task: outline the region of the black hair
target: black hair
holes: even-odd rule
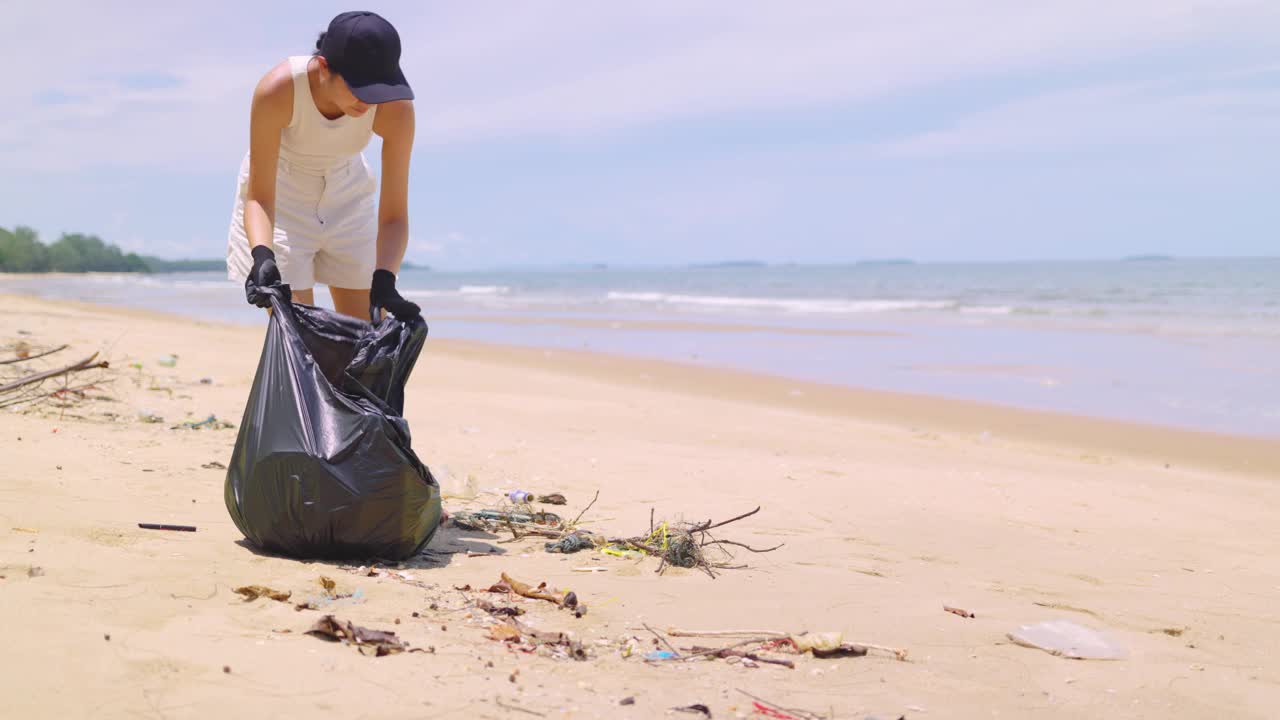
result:
[[[324,40],[327,34],[327,31],[321,31],[317,39],[316,44],[315,51],[313,52],[313,56],[321,56],[321,48]]]

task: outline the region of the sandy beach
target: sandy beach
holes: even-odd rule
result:
[[[759,514],[726,528],[725,537],[759,547],[785,543],[774,553],[736,555],[750,567],[709,576],[680,568],[656,575],[657,560],[545,553],[538,538],[505,544],[447,527],[436,536],[430,554],[373,577],[336,564],[265,556],[244,545],[223,503],[224,470],[236,438],[234,429],[170,429],[212,415],[238,425],[260,350],[263,330],[91,305],[1,295],[0,347],[71,345],[39,369],[101,353],[112,365],[98,398],[66,410],[0,411],[0,614],[7,628],[0,717],[616,718],[701,717],[671,709],[703,703],[715,718],[760,717],[749,694],[781,706],[837,718],[1273,717],[1280,697],[1280,609],[1279,440],[1218,435],[791,381],[746,373],[591,354],[430,339],[409,386],[406,410],[417,452],[453,491],[475,477],[476,501],[446,500],[450,512],[498,502],[497,488],[562,493],[571,517],[600,495],[583,520],[608,534],[642,535],[651,518],[722,519],[762,506]],[[713,661],[647,663],[622,651],[628,637],[653,650],[654,629],[842,631],[846,640],[906,649],[906,662],[883,655],[824,660],[792,655],[796,668]],[[490,618],[469,606],[457,586],[488,587],[503,574],[574,591],[591,610],[582,618],[529,599],[523,619],[542,629],[574,632],[591,655],[585,662],[523,654],[487,637]],[[1013,644],[1005,635],[1022,624],[1065,618],[1110,634],[1129,654],[1120,661],[1075,661]],[[376,657],[304,634],[324,614],[397,634],[425,652]],[[294,601],[319,593],[322,574],[355,596],[317,612],[263,599],[248,603],[231,589],[256,584],[292,592]],[[142,530],[138,522],[195,524],[195,534]],[[944,605],[968,609],[974,619],[943,612]],[[672,638],[678,648],[717,641]]]

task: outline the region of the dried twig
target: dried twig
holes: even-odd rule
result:
[[[756,514],[761,510],[761,506],[757,506],[754,510],[718,523],[711,524],[709,519],[706,524],[695,527],[691,529],[696,532],[703,532],[729,524]]]
[[[651,627],[643,623],[643,627],[651,633],[678,658],[683,659],[683,655],[659,633]]]
[[[794,669],[795,665],[793,661],[786,659],[769,658],[758,655],[756,653],[734,648],[709,648],[697,646],[693,646],[691,650],[705,656],[709,655],[722,658],[731,657],[737,657],[763,663],[772,664]]]
[[[504,709],[516,711],[539,717],[546,717],[545,713],[538,712],[517,706],[504,703],[500,697],[495,697],[495,703],[500,707]]]
[[[744,548],[753,553],[765,553],[774,551],[783,547],[786,543],[782,543],[770,548],[758,549],[739,542],[727,540],[713,540],[703,543],[703,546],[720,544],[731,545]]]
[[[33,374],[0,386],[0,393],[8,392],[24,386],[68,373],[94,368],[105,368],[110,365],[105,361],[94,362],[98,353],[94,354],[79,362],[64,367]]]
[[[592,500],[567,527],[571,528],[577,525],[578,522],[581,518],[595,503],[598,499],[599,495],[599,490],[597,490]]]
[[[943,608],[946,612],[957,615],[964,618],[975,618],[976,616],[973,612],[955,607],[944,605]]]

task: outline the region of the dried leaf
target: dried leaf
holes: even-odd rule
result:
[[[513,626],[509,624],[503,623],[490,626],[488,635],[490,639],[502,642],[519,642],[521,638],[520,632]]]
[[[252,601],[262,597],[266,597],[272,600],[283,602],[288,601],[291,596],[291,592],[278,591],[268,587],[259,585],[252,585],[235,588],[234,592],[244,596],[246,602]]]
[[[320,576],[319,581],[321,585],[328,594],[333,595],[336,585],[335,581],[328,577],[324,576]]]
[[[405,651],[410,648],[393,633],[395,632],[375,630],[358,626],[346,621],[339,621],[330,614],[319,619],[306,634],[334,642],[341,641],[351,644],[357,645],[362,654],[368,654],[365,649],[371,649],[376,658]]]

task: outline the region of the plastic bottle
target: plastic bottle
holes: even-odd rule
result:
[[[524,504],[532,502],[534,497],[533,494],[523,490],[513,490],[508,496],[511,502],[515,504]]]

